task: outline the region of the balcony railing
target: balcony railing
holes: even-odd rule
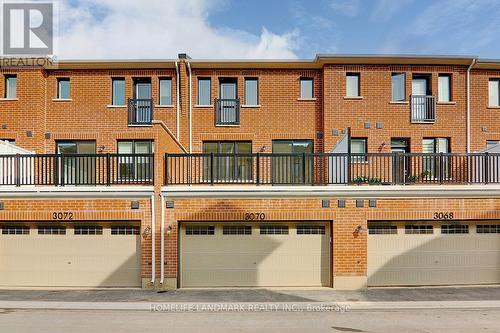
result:
[[[435,122],[436,118],[436,105],[434,96],[418,95],[411,95],[411,121],[416,123]]]
[[[354,154],[278,154],[256,153],[258,154],[165,154],[165,185],[228,184],[281,185],[391,185],[432,184],[475,184],[500,183],[500,154],[415,154],[391,153]]]
[[[215,114],[215,121],[216,125],[240,125],[240,99],[216,99]]]
[[[128,121],[129,125],[151,125],[153,118],[153,99],[128,99]]]
[[[72,185],[149,185],[154,184],[154,154],[79,154],[71,155],[51,154],[21,155],[0,155],[0,185],[20,186],[25,185],[53,185],[57,186]]]

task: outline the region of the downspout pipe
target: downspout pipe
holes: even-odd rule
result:
[[[471,106],[470,95],[471,97],[470,90],[470,74],[471,70],[475,64],[477,59],[475,58],[474,58],[469,66],[467,70],[466,95],[467,100],[466,115],[466,152],[470,154],[471,148]]]
[[[177,140],[181,141],[180,140],[180,84],[179,69],[179,65],[177,61],[175,62],[176,72],[176,134]]]
[[[164,262],[165,262],[164,241],[164,211],[165,209],[164,198],[163,194],[160,194],[161,209],[161,213],[160,238],[161,236],[160,243],[160,261],[161,259],[160,266],[160,284],[163,285],[164,281],[164,277],[165,267]]]
[[[192,153],[192,74],[191,67],[189,61],[187,61],[187,65],[189,76],[189,153]]]
[[[153,193],[151,196],[151,238],[152,236],[151,245],[152,262],[151,269],[151,282],[154,288],[155,278],[155,264],[156,266],[155,257],[155,226],[156,228],[155,221],[155,196]]]

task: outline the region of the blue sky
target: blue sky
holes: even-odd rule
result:
[[[475,55],[487,58],[500,58],[500,0],[288,0],[141,0],[61,0],[60,53],[63,58],[139,58],[175,58],[178,52],[184,51],[196,58],[311,58],[317,53],[397,54],[434,54]]]

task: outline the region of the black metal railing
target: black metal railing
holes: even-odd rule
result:
[[[50,154],[24,155],[18,154],[16,155],[0,155],[0,185],[12,185],[16,186],[27,185],[53,185],[57,186],[72,185],[149,185],[154,184],[154,154],[78,154],[72,155]]]
[[[440,153],[435,154],[393,153],[341,154],[278,154],[259,153],[255,154],[165,154],[165,185],[225,184],[286,185],[332,185],[351,184],[384,185],[437,184],[477,184],[500,183],[500,154],[462,154]]]
[[[240,125],[240,98],[236,99],[216,99],[215,114],[215,119],[216,125]]]
[[[153,119],[153,99],[128,99],[128,121],[129,125],[148,125],[152,123]]]
[[[436,104],[434,96],[420,95],[411,95],[411,122],[435,122],[436,118]]]

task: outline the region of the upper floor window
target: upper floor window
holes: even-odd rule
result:
[[[441,102],[449,102],[452,100],[451,91],[451,75],[449,74],[439,74],[438,79],[438,101]]]
[[[113,78],[112,81],[112,105],[122,106],[125,105],[125,79],[123,78]]]
[[[197,104],[200,105],[211,105],[211,79],[209,78],[199,78],[198,81],[198,99]]]
[[[6,98],[13,99],[17,97],[17,76],[15,75],[5,75],[5,87],[4,98]]]
[[[404,73],[392,73],[392,101],[405,101],[406,99],[406,74]]]
[[[245,105],[249,105],[254,106],[259,104],[258,97],[258,79],[256,78],[245,78]]]
[[[58,78],[57,81],[57,98],[60,99],[70,99],[70,79],[68,78]]]
[[[490,79],[489,82],[489,106],[496,106],[494,107],[500,106],[500,79]]]
[[[349,97],[359,97],[360,95],[360,74],[358,73],[346,73],[346,96]]]
[[[313,80],[312,78],[301,78],[300,81],[300,98],[303,99],[310,99],[314,98],[313,87],[314,87]]]
[[[170,78],[160,78],[159,83],[159,101],[160,105],[171,105],[172,103],[172,79]]]

